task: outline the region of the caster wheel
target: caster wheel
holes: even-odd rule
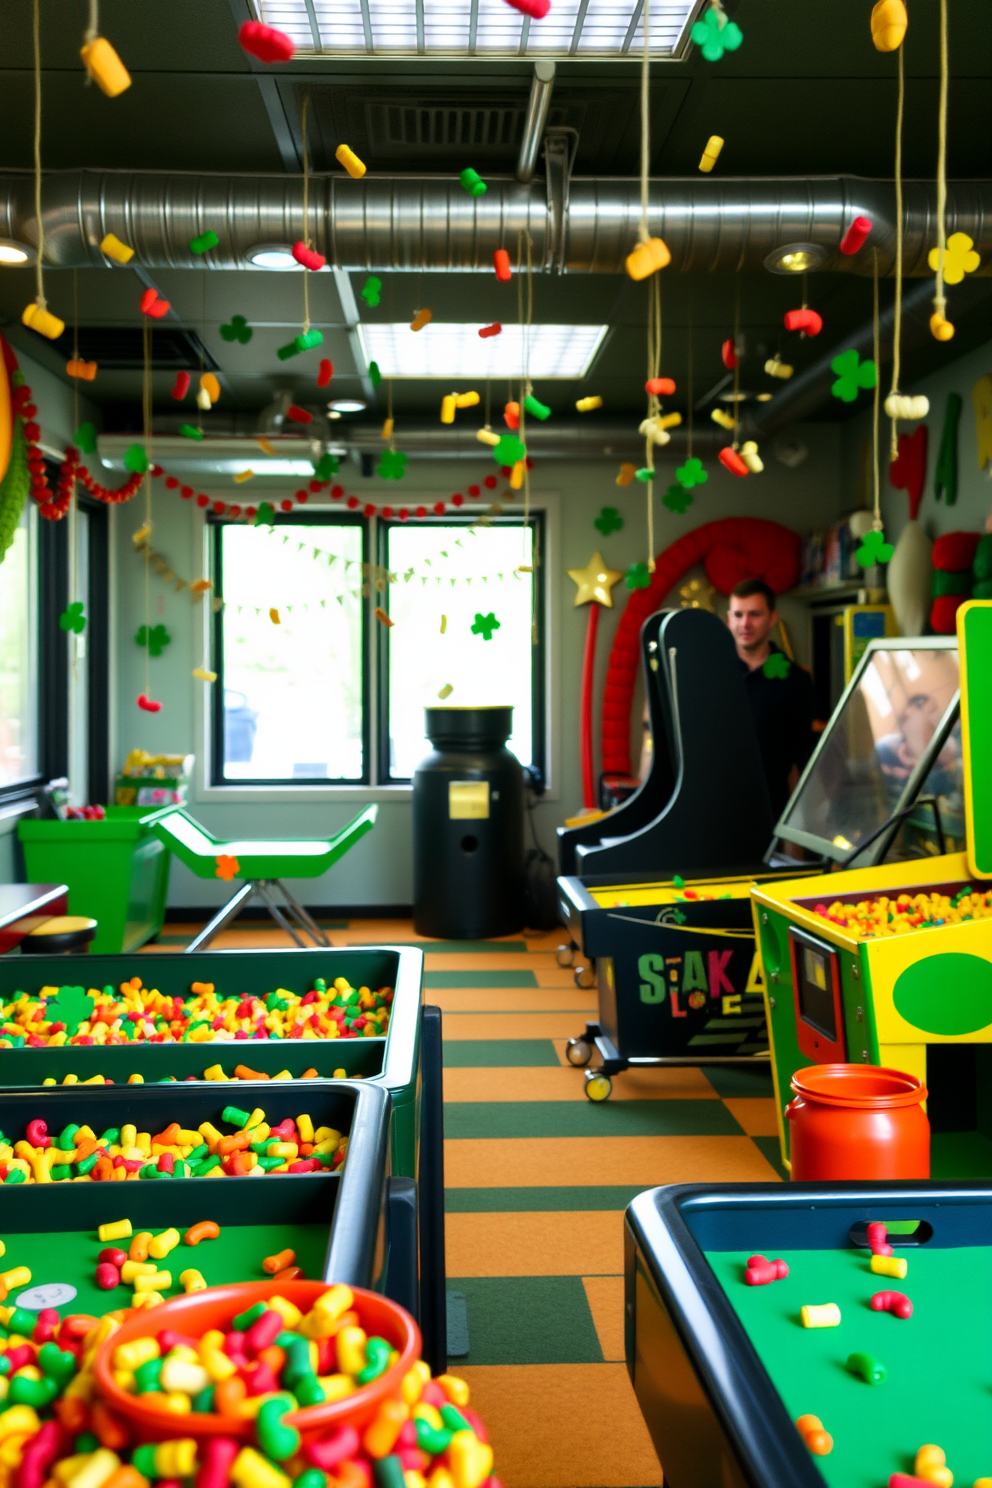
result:
[[[561,945],[557,948],[556,955],[557,964],[561,967],[567,968],[573,965],[574,959],[574,948],[569,945]]]
[[[585,1077],[585,1093],[588,1099],[597,1103],[607,1100],[612,1092],[612,1081],[603,1071],[587,1070]]]
[[[590,989],[596,985],[596,975],[594,967],[590,965],[580,965],[575,968],[574,975],[574,979],[577,986],[582,989]]]
[[[592,1053],[592,1049],[588,1041],[583,1038],[574,1038],[569,1040],[566,1046],[566,1057],[569,1063],[576,1067],[583,1067],[589,1063]]]

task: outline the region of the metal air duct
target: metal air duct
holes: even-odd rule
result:
[[[548,184],[490,177],[486,195],[470,199],[453,177],[316,177],[309,188],[315,245],[332,264],[355,270],[491,271],[492,252],[503,245],[515,250],[519,231],[530,232],[536,267],[574,273],[623,273],[624,258],[636,241],[640,210],[636,179],[564,178],[552,171]],[[141,268],[251,268],[251,253],[266,245],[289,245],[302,234],[302,177],[77,170],[51,173],[42,181],[46,260],[57,267],[110,267],[98,245],[108,231],[135,247]],[[872,259],[867,251],[848,259],[836,251],[846,228],[857,214],[871,218],[881,273],[891,274],[894,252],[894,192],[891,183],[848,178],[655,180],[650,189],[649,229],[669,244],[676,272],[760,271],[769,252],[789,242],[811,242],[827,250],[824,269],[869,275]],[[980,274],[992,274],[992,181],[948,183],[947,232],[966,231],[983,258]],[[936,240],[936,189],[932,182],[905,183],[905,276],[928,276],[927,254]],[[36,245],[32,182],[29,174],[0,174],[0,237]],[[219,246],[201,257],[191,253],[189,241],[209,228],[219,234]]]

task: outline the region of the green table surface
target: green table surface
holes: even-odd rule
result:
[[[707,1250],[706,1256],[793,1420],[806,1413],[818,1415],[835,1442],[831,1454],[813,1459],[830,1488],[885,1488],[892,1472],[912,1473],[916,1450],[926,1442],[943,1448],[957,1488],[968,1488],[980,1477],[992,1477],[992,1247],[924,1248],[905,1250],[909,1271],[904,1281],[873,1275],[866,1250],[803,1250],[774,1252],[790,1265],[788,1278],[755,1288],[744,1284],[745,1255]],[[880,1290],[900,1290],[914,1302],[914,1314],[908,1321],[870,1310],[870,1297]],[[846,1370],[845,1361],[854,1352],[867,1352],[886,1366],[887,1379],[874,1387]],[[804,1329],[799,1314],[803,1304],[837,1303],[842,1322],[835,1328]]]
[[[252,1224],[223,1226],[217,1240],[206,1240],[193,1247],[181,1242],[159,1265],[172,1273],[174,1285],[164,1296],[169,1299],[183,1294],[178,1275],[191,1266],[200,1271],[208,1285],[268,1279],[261,1265],[264,1258],[288,1248],[293,1249],[307,1279],[320,1279],[328,1240],[328,1224],[305,1223],[301,1224]],[[4,1269],[26,1264],[33,1274],[30,1286],[12,1295],[11,1301],[40,1286],[61,1283],[75,1287],[77,1294],[70,1302],[55,1302],[63,1316],[80,1311],[99,1316],[113,1309],[130,1305],[133,1290],[124,1284],[112,1291],[99,1290],[93,1279],[98,1256],[105,1247],[94,1230],[12,1234],[4,1231],[0,1220],[0,1234],[5,1235],[6,1251],[2,1263]],[[106,1243],[126,1250],[130,1241]]]

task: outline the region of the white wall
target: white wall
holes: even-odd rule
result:
[[[552,732],[560,763],[553,794],[535,813],[545,849],[555,855],[554,827],[581,807],[579,744],[579,683],[587,617],[573,606],[575,589],[565,570],[585,566],[597,548],[615,570],[647,557],[644,487],[616,487],[617,461],[539,461],[532,475],[533,498],[557,510],[559,539],[549,552],[547,576],[557,600],[549,609],[549,660],[557,673]],[[144,686],[144,655],[132,638],[144,619],[144,565],[134,552],[132,533],[142,524],[143,497],[115,513],[115,548],[117,720],[114,761],[118,766],[132,747],[143,747],[153,752],[203,752],[197,737],[197,683],[190,670],[201,663],[203,609],[152,576],[152,621],[165,623],[173,639],[164,656],[151,662],[153,695],[165,703],[160,715],[139,712],[134,700]],[[839,430],[833,425],[810,425],[801,431],[811,455],[797,471],[788,471],[768,454],[765,474],[742,481],[727,474],[713,458],[706,461],[711,476],[688,512],[680,518],[656,503],[655,546],[659,552],[696,525],[734,514],[775,519],[800,532],[836,519],[847,505],[841,492]],[[384,905],[409,903],[412,895],[409,792],[382,791],[377,827],[327,877],[294,885],[301,898],[312,904]],[[336,830],[361,808],[355,791],[343,797],[329,792],[311,803],[273,797],[250,803],[192,799],[192,813],[218,836],[311,836]],[[155,483],[153,545],[185,579],[200,576],[203,518],[198,508]],[[441,499],[481,476],[478,462],[412,462],[401,498],[406,502],[415,489]],[[227,885],[199,880],[174,861],[170,894],[172,906],[216,905],[228,897]],[[610,643],[628,592],[621,583],[614,591],[615,608],[601,616],[597,661],[596,727]],[[347,487],[380,504],[398,499],[395,484],[359,479],[348,466]],[[592,525],[603,506],[617,506],[626,521],[622,531],[604,539]],[[674,460],[660,466],[655,489],[659,497],[674,478]],[[265,493],[257,480],[251,487],[252,500],[285,493],[275,485]],[[783,611],[797,634],[796,611],[786,602]],[[214,494],[234,500],[230,488]]]

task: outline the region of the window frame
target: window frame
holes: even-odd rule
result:
[[[531,528],[537,642],[534,648],[531,696],[532,733],[531,761],[519,761],[524,768],[540,773],[540,778],[546,782],[549,774],[547,724],[547,654],[549,643],[546,621],[546,586],[542,580],[546,558],[547,540],[546,513],[543,508],[532,508],[525,518],[523,512],[505,512],[486,521],[485,527]],[[390,628],[381,624],[375,628],[377,697],[374,701],[377,723],[377,782],[386,787],[410,787],[413,777],[392,774],[390,764]],[[377,563],[388,569],[389,532],[407,525],[395,518],[376,520]],[[416,523],[418,527],[483,527],[478,515],[469,513],[463,516],[451,514],[424,519]],[[384,608],[389,611],[387,587]]]
[[[221,791],[243,788],[282,791],[289,789],[357,790],[372,785],[372,740],[371,719],[373,695],[370,619],[368,607],[363,603],[361,613],[362,689],[362,735],[363,771],[361,777],[254,778],[227,779],[224,774],[224,703],[223,606],[216,608],[209,630],[211,641],[211,669],[216,672],[216,682],[212,683],[209,710],[209,787]],[[358,527],[362,534],[363,583],[368,570],[372,542],[371,523],[360,513],[322,507],[275,514],[272,525],[291,529],[307,526]],[[211,513],[206,517],[214,598],[223,599],[223,529],[244,524]]]

